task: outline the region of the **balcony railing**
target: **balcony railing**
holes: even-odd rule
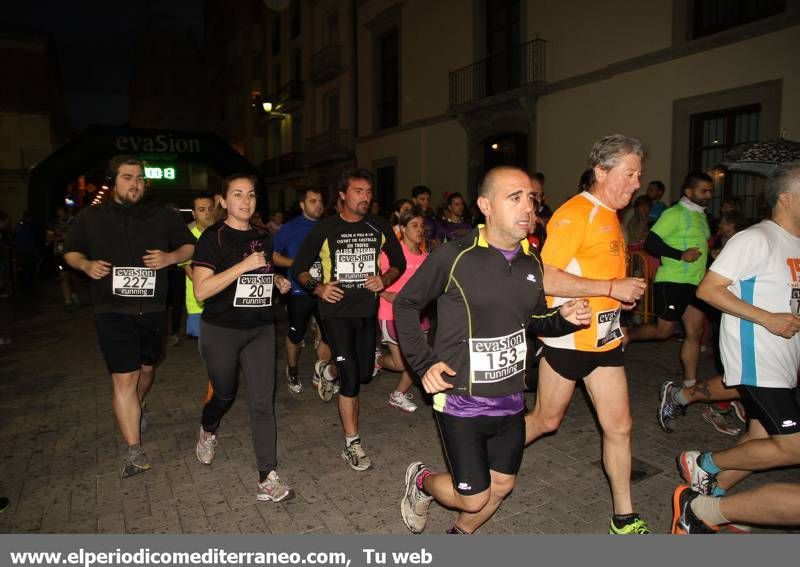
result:
[[[450,107],[471,103],[482,98],[504,92],[533,83],[544,83],[546,79],[545,56],[546,40],[534,39],[512,50],[491,55],[475,63],[449,73],[449,95]]]
[[[272,103],[275,110],[283,112],[287,112],[301,105],[304,99],[303,81],[295,80],[281,86],[278,92],[273,94],[265,99]]]
[[[311,79],[315,84],[319,84],[329,80],[340,74],[344,69],[342,55],[343,49],[341,45],[331,45],[323,48],[312,56],[311,69]]]
[[[291,152],[280,156],[276,158],[271,158],[264,161],[262,166],[263,174],[267,177],[273,177],[303,170],[305,165],[304,152]]]
[[[334,130],[305,139],[306,164],[311,164],[344,159],[352,157],[354,149],[353,138],[352,134],[350,130]]]

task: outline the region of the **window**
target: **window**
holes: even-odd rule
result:
[[[301,32],[301,0],[293,0],[291,8],[290,31],[290,37],[293,39],[299,36]]]
[[[334,11],[327,14],[325,18],[325,23],[323,31],[323,46],[325,47],[339,44],[339,22],[338,11]]]
[[[757,141],[758,137],[761,108],[760,103],[741,107],[692,115],[691,120],[691,170],[710,172],[714,178],[714,192],[710,209],[714,215],[718,215],[723,197],[736,197],[741,201],[743,215],[754,220],[760,218],[761,196],[763,189],[763,179],[756,176],[732,171],[725,172],[715,171],[715,166],[723,161],[725,153],[738,144]]]
[[[281,21],[280,14],[274,14],[272,21],[272,54],[276,55],[280,53],[281,45]]]
[[[692,8],[692,38],[694,39],[710,35],[771,16],[784,12],[786,8],[786,0],[694,0]]]
[[[379,52],[378,67],[379,76],[378,87],[378,129],[390,128],[399,124],[399,29],[393,28],[378,38],[378,48]]]

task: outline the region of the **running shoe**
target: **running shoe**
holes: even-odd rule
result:
[[[388,401],[389,405],[408,413],[412,413],[418,409],[417,405],[411,401],[413,394],[405,394],[395,391],[391,393]]]
[[[289,368],[287,365],[285,372],[288,383],[288,388],[291,394],[299,394],[302,392],[303,388],[302,384],[299,379],[298,375],[292,375],[289,370]]]
[[[144,452],[140,445],[129,446],[127,456],[124,458],[120,476],[123,479],[136,475],[150,469],[150,465]]]
[[[671,381],[664,381],[659,388],[659,400],[657,412],[657,419],[660,426],[666,433],[672,433],[673,431],[669,426],[670,421],[683,414],[685,410],[681,405],[674,402],[672,393],[676,387],[675,383]]]
[[[379,363],[379,360],[382,355],[382,353],[379,347],[376,347],[375,352],[374,368],[373,369],[372,377],[374,377],[378,374],[381,369],[382,371],[382,367]]]
[[[691,502],[700,495],[691,489],[688,485],[682,484],[676,488],[673,494],[673,517],[671,533],[677,535],[704,534],[714,534],[719,531],[719,527],[710,525],[706,523],[695,515],[691,507]]]
[[[743,404],[738,400],[734,400],[730,402],[730,404],[734,411],[736,418],[743,423],[747,423],[747,414]]]
[[[609,535],[647,535],[651,533],[645,521],[636,515],[632,520],[620,528],[616,527],[612,519],[609,528]]]
[[[426,525],[429,508],[432,501],[433,497],[426,495],[418,489],[416,479],[424,471],[429,469],[421,462],[414,462],[409,465],[405,474],[405,491],[401,501],[401,515],[404,523],[411,532],[417,534],[422,533]]]
[[[314,379],[316,380],[317,392],[320,398],[325,402],[329,402],[332,400],[335,393],[335,383],[329,380],[328,379],[325,374],[325,368],[327,367],[327,363],[323,361],[318,361],[315,365],[315,372]]]
[[[199,462],[206,465],[210,465],[214,459],[217,442],[216,435],[205,432],[201,425],[198,441],[196,447],[196,456]]]
[[[362,448],[360,439],[355,439],[350,445],[346,445],[341,455],[344,460],[348,462],[349,466],[356,471],[364,471],[371,467],[371,461]]]
[[[266,501],[279,502],[288,499],[294,498],[294,491],[290,486],[280,479],[277,473],[273,470],[269,474],[265,480],[258,484],[257,501]]]
[[[711,404],[707,404],[702,414],[702,419],[713,426],[718,432],[732,436],[737,436],[741,431],[742,428],[732,423],[732,415],[734,411],[730,409],[726,411],[722,411],[716,408]]]
[[[179,346],[180,342],[180,340],[178,334],[172,334],[174,335],[170,335],[168,340],[169,344],[171,347],[175,347]]]
[[[676,464],[680,475],[683,480],[688,483],[692,490],[700,494],[707,495],[711,494],[716,485],[716,476],[710,474],[700,467],[698,460],[701,454],[699,451],[683,451],[676,459]]]

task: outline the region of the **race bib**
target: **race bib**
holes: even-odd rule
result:
[[[336,266],[337,272],[336,279],[343,284],[363,284],[368,277],[376,274],[376,259],[374,250],[351,250],[345,251],[336,251]]]
[[[525,371],[527,346],[524,329],[505,336],[496,338],[478,338],[469,340],[470,364],[473,383],[494,383],[514,377]]]
[[[114,267],[112,274],[112,287],[113,295],[125,297],[154,297],[156,284],[156,270],[143,267]]]
[[[310,275],[315,281],[321,282],[323,277],[322,266],[320,261],[315,261],[311,266],[309,270]]]
[[[235,307],[266,307],[271,306],[272,302],[273,282],[274,274],[245,274],[238,277],[233,305]]]
[[[597,323],[596,327],[597,331],[596,335],[597,339],[596,346],[601,347],[612,341],[622,338],[622,331],[620,327],[620,308],[615,310],[605,311],[597,313]]]

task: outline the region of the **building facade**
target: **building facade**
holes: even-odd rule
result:
[[[43,34],[18,29],[0,28],[0,57],[6,88],[0,89],[0,209],[6,212],[12,221],[17,221],[28,207],[28,169],[47,156],[65,137],[68,127],[57,62],[51,40]]]
[[[737,0],[656,0],[645,3],[536,0],[351,0],[282,0],[232,3],[231,12],[251,10],[226,31],[227,42],[251,48],[229,62],[249,79],[236,82],[236,113],[248,108],[247,125],[228,137],[255,163],[261,163],[269,185],[271,207],[288,207],[297,185],[329,186],[343,168],[357,163],[376,172],[376,197],[385,207],[420,183],[432,188],[435,199],[455,190],[474,199],[482,175],[492,166],[506,163],[545,173],[548,201],[555,207],[575,192],[592,142],[607,134],[622,133],[642,138],[648,150],[643,181],[660,179],[669,187],[665,202],[679,197],[681,179],[690,170],[713,171],[716,183],[715,209],[723,194],[739,196],[749,217],[758,217],[762,179],[715,169],[727,150],[739,143],[776,138],[784,130],[788,139],[800,139],[800,77],[796,72],[796,54],[800,52],[800,0],[770,0],[756,3]]]

